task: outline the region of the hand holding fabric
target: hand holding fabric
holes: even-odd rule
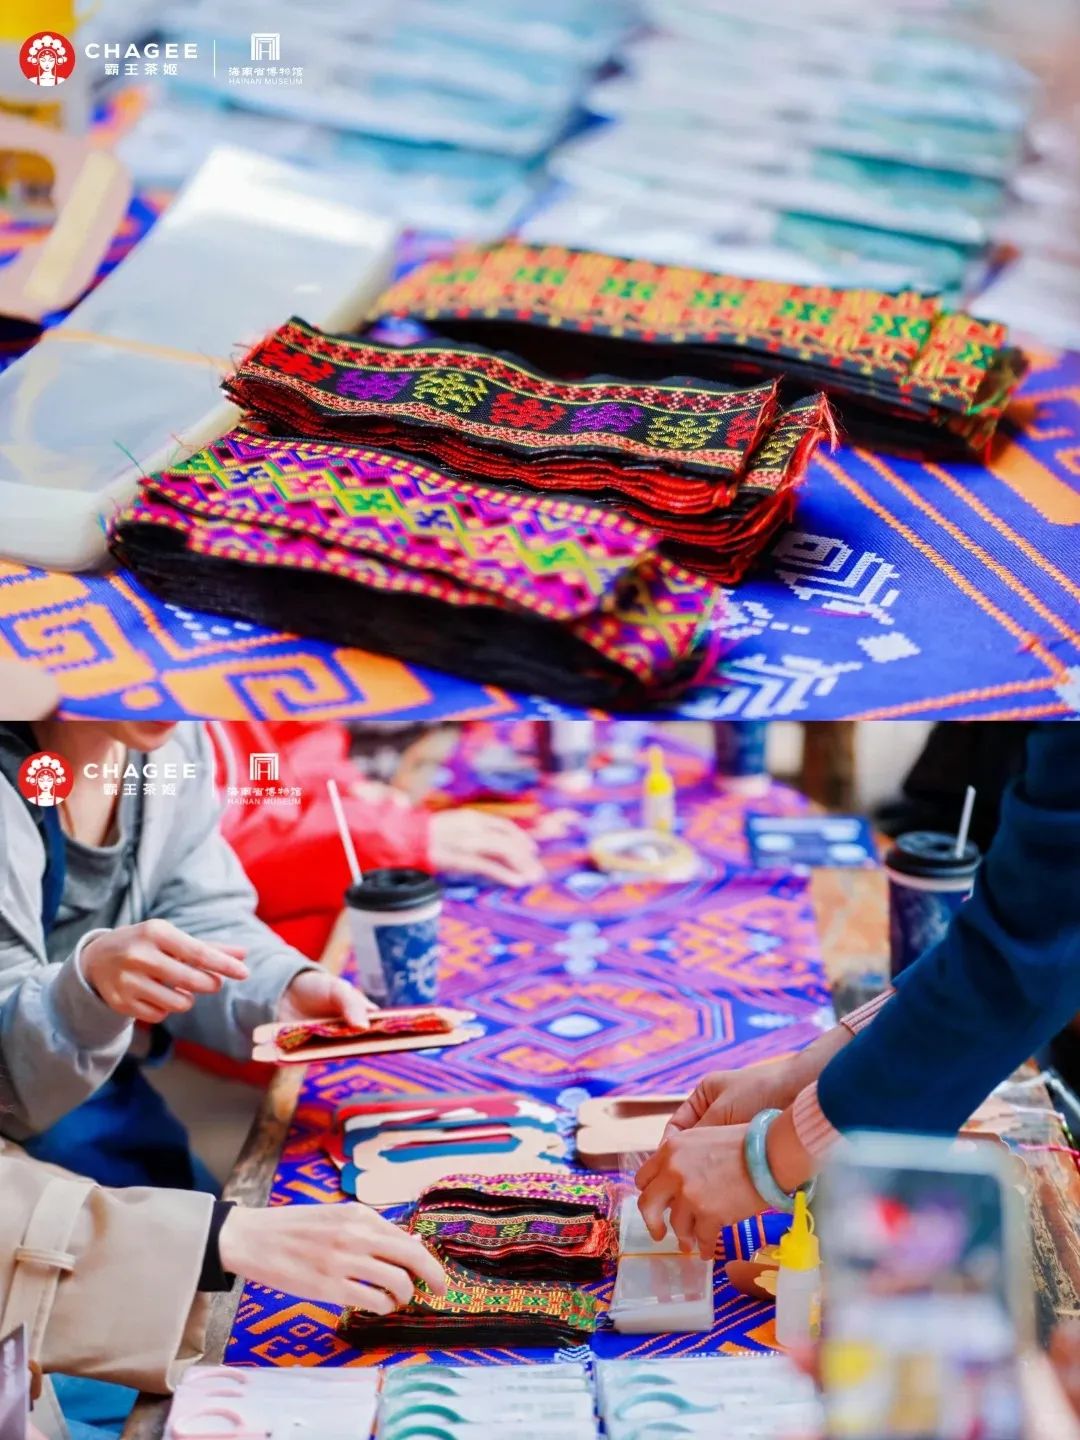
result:
[[[347,981],[320,969],[312,967],[299,971],[283,994],[276,1017],[279,1022],[295,1023],[304,1021],[341,1018],[358,1027],[365,1027],[369,1024],[371,1011],[376,1008],[364,993]]]
[[[445,1293],[446,1278],[439,1262],[421,1242],[364,1205],[349,1204],[320,1206],[283,1206],[251,1211],[238,1206],[230,1211],[222,1228],[219,1243],[221,1262],[226,1270],[263,1285],[327,1305],[354,1306],[375,1315],[386,1316],[413,1299],[416,1280],[421,1280],[436,1296]]]

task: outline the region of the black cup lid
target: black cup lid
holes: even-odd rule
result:
[[[974,842],[968,841],[961,857],[956,855],[956,836],[937,832],[916,831],[898,837],[886,856],[885,863],[891,870],[921,878],[945,878],[960,877],[974,873],[982,856]]]
[[[376,911],[391,912],[417,908],[441,897],[441,887],[433,877],[421,870],[410,868],[383,868],[367,872],[360,884],[350,886],[345,895],[346,904],[354,908]]]

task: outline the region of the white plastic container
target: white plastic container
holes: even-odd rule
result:
[[[659,1254],[654,1256],[628,1256],[620,1259],[609,1315],[616,1331],[626,1334],[693,1333],[711,1330],[714,1318],[713,1261],[688,1256]]]
[[[395,229],[391,224],[348,203],[326,179],[245,151],[223,148],[215,151],[144,241],[56,327],[0,376],[0,555],[25,563],[72,570],[92,568],[105,557],[105,524],[114,509],[132,498],[139,476],[186,458],[231,428],[241,413],[220,394],[221,377],[255,340],[296,313],[322,329],[343,329],[361,319],[390,275]]]

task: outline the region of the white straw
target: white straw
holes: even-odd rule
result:
[[[966,791],[963,809],[955,849],[955,858],[962,858],[965,852],[976,794],[975,787],[969,785]]]
[[[358,885],[362,883],[363,878],[356,853],[343,808],[336,780],[330,777],[326,783],[339,831],[340,837],[352,878],[353,884]]]

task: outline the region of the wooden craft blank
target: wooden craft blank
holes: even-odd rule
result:
[[[686,1096],[659,1093],[633,1096],[608,1096],[584,1101],[577,1112],[578,1130],[576,1140],[578,1156],[584,1167],[599,1170],[618,1169],[622,1155],[651,1153],[658,1148],[667,1122]]]
[[[281,1030],[294,1028],[295,1022],[273,1023],[258,1027],[253,1034],[254,1047],[252,1057],[256,1061],[281,1065],[313,1063],[319,1061],[412,1050],[441,1048],[459,1045],[482,1034],[482,1030],[466,1023],[475,1019],[475,1011],[440,1009],[438,1013],[443,1015],[455,1026],[450,1032],[388,1038],[374,1043],[361,1041],[343,1041],[340,1045],[320,1046],[292,1051],[281,1051],[276,1043],[276,1036]]]
[[[0,152],[43,156],[54,174],[52,192],[55,220],[47,236],[23,247],[15,259],[0,269],[0,314],[36,322],[51,311],[69,308],[89,286],[126,213],[132,191],[131,180],[121,163],[109,152],[82,140],[9,115],[0,119]]]
[[[374,1136],[354,1147],[351,1160],[359,1172],[355,1192],[356,1199],[378,1208],[417,1200],[422,1192],[448,1175],[461,1173],[488,1176],[542,1172],[563,1173],[567,1167],[563,1161],[564,1145],[560,1135],[531,1126],[514,1127],[513,1134],[521,1142],[516,1151],[441,1157],[397,1163],[384,1158],[382,1152],[393,1146],[423,1141],[438,1142],[439,1134],[423,1128],[390,1132]]]

